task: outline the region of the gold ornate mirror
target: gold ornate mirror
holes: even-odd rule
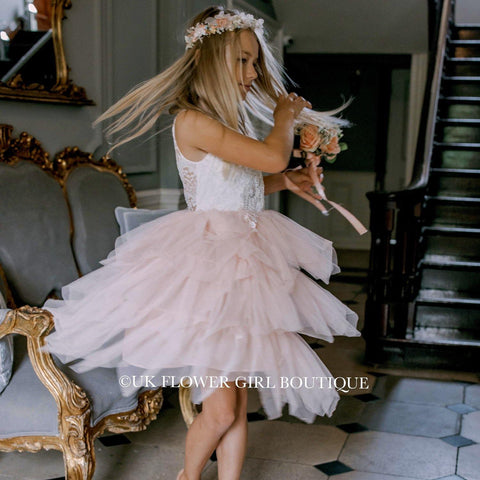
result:
[[[62,22],[65,17],[65,10],[70,8],[72,4],[71,0],[0,0],[0,99],[5,99],[80,105],[90,105],[94,104],[86,95],[85,89],[76,85],[69,79],[62,38]]]

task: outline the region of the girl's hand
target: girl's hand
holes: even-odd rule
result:
[[[278,98],[276,107],[273,113],[274,117],[278,114],[283,111],[288,111],[294,114],[295,119],[305,107],[312,108],[311,102],[306,101],[303,97],[299,97],[296,93],[292,92],[287,95],[282,95]]]
[[[298,185],[301,190],[308,192],[313,186],[313,182],[311,176],[310,178],[308,167],[304,167],[301,169],[288,171],[284,173],[291,181]],[[323,167],[316,167],[316,173],[318,177],[320,183],[323,182]],[[287,189],[286,185],[284,188]]]

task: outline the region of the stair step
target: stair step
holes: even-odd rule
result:
[[[471,295],[467,293],[457,292],[454,290],[420,290],[416,299],[417,303],[430,304],[428,305],[440,303],[447,305],[478,305],[480,308],[480,297]]]
[[[480,64],[480,57],[449,57],[451,58],[446,58],[446,61],[452,63],[450,64],[467,65],[476,65]]]
[[[450,305],[467,305],[478,306],[480,309],[480,298],[469,294],[455,291],[441,290],[430,289],[428,290],[420,290],[420,291],[415,302],[427,305],[439,304]]]
[[[454,96],[440,96],[439,98],[442,102],[447,103],[453,104],[472,105],[480,105],[480,97],[478,96],[460,96],[456,95]]]
[[[457,30],[480,30],[480,24],[474,23],[456,23],[453,27]]]
[[[434,146],[441,149],[446,150],[469,150],[480,151],[480,143],[454,142],[434,142]]]
[[[430,171],[431,175],[429,180],[428,191],[428,195],[451,197],[457,198],[461,197],[476,198],[480,195],[480,170],[472,169],[438,168],[432,168]]]
[[[451,46],[458,47],[462,47],[466,48],[471,47],[480,46],[480,40],[478,39],[474,39],[468,40],[462,39],[464,40],[450,40],[449,43]]]
[[[431,225],[436,225],[466,228],[476,228],[480,226],[480,199],[473,197],[437,196],[426,195],[425,199],[427,203],[425,215],[426,224]]]
[[[465,331],[447,328],[425,327],[419,327],[414,330],[414,336],[415,340],[425,343],[449,345],[462,346],[480,346],[480,331],[476,336],[472,338],[472,331],[468,330]]]
[[[462,205],[476,206],[480,206],[480,198],[462,197],[435,196],[426,196],[426,200],[432,202],[441,203],[445,203],[459,206]]]
[[[468,82],[473,83],[480,83],[480,76],[444,76],[442,80],[445,82],[460,83]],[[479,43],[480,45],[480,40]]]
[[[480,151],[471,151],[465,150],[461,151],[457,150],[451,150],[447,149],[438,149],[433,152],[432,165],[444,168],[456,168],[475,169],[480,168]]]
[[[456,36],[461,40],[476,40],[480,39],[480,26],[476,24],[464,24],[455,26]]]
[[[480,118],[480,104],[470,104],[452,103],[444,102],[440,107],[441,116],[448,118],[472,119],[476,119]]]
[[[446,255],[427,255],[422,259],[421,264],[422,266],[431,268],[440,269],[450,269],[473,270],[480,270],[480,262],[472,260],[454,256]]]
[[[445,226],[435,225],[423,227],[422,231],[426,234],[435,235],[458,236],[463,236],[480,237],[480,228],[466,228]]]
[[[480,119],[474,119],[448,118],[441,118],[437,120],[438,124],[445,126],[455,126],[476,127],[480,127]]]
[[[438,259],[423,259],[420,266],[421,272],[421,289],[428,290],[442,290],[463,292],[467,292],[471,294],[477,294],[479,289],[478,283],[478,279],[480,271],[480,262],[472,260],[465,260],[450,259],[447,257],[442,261]]]
[[[444,71],[447,75],[452,76],[476,76],[480,75],[480,57],[447,57],[444,66]]]
[[[416,306],[415,323],[416,327],[428,327],[447,328],[473,332],[477,338],[480,333],[480,299],[476,298],[463,298],[459,295],[445,298],[440,293],[435,298],[425,297],[427,298],[418,297],[416,301]]]
[[[476,143],[480,144],[480,127],[475,127],[462,125],[452,126],[447,126],[439,124],[439,126],[436,137],[439,142],[449,144],[453,143],[454,144],[459,143],[476,144]]]
[[[473,97],[480,97],[480,76],[443,76],[441,90],[444,96]]]
[[[463,252],[464,256],[472,259],[476,259],[480,258],[480,228],[467,228],[436,225],[428,226],[422,228],[424,246],[426,254],[431,255],[456,255],[459,251]]]
[[[438,175],[471,176],[480,176],[480,169],[466,169],[444,168],[432,168],[431,173]]]

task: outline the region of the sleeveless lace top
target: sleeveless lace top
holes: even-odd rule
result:
[[[224,210],[245,210],[243,218],[248,221],[251,227],[255,228],[258,217],[258,212],[264,209],[264,185],[262,172],[245,166],[227,162],[209,153],[200,161],[192,161],[185,158],[179,149],[175,137],[175,118],[172,129],[178,171],[183,185],[185,198],[188,210],[207,210],[211,209]]]

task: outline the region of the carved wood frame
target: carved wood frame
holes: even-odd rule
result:
[[[55,55],[56,73],[56,84],[48,91],[45,86],[37,83],[29,85],[25,84],[20,74],[15,75],[12,79],[5,83],[0,82],[0,99],[9,100],[17,100],[51,103],[77,105],[94,105],[94,102],[88,98],[85,89],[74,84],[69,78],[69,69],[66,62],[65,53],[63,43],[62,21],[65,17],[65,10],[70,9],[72,5],[72,0],[51,0],[52,6],[52,37]]]
[[[131,207],[135,207],[137,201],[135,191],[129,181],[121,166],[116,163],[111,157],[104,156],[98,160],[94,159],[92,154],[81,151],[78,147],[67,147],[55,155],[53,162],[50,158],[49,154],[43,148],[39,141],[26,132],[21,132],[18,138],[12,138],[13,126],[6,124],[0,124],[0,163],[5,163],[8,165],[13,165],[21,160],[27,160],[36,164],[43,170],[55,178],[62,187],[65,193],[64,185],[69,174],[74,168],[83,165],[90,166],[102,171],[107,171],[113,173],[118,177],[127,193]]]
[[[45,338],[54,326],[53,315],[47,310],[27,305],[7,312],[5,319],[0,325],[0,337],[11,334],[20,334],[27,337],[28,354],[36,375],[53,396],[58,408],[58,436],[22,436],[0,439],[0,451],[22,451],[37,452],[43,449],[55,449],[63,452],[66,478],[70,480],[91,480],[95,469],[94,440],[106,430],[115,433],[131,432],[144,430],[151,421],[155,419],[163,401],[162,389],[143,392],[139,397],[137,407],[133,410],[107,416],[91,427],[91,406],[85,391],[68,378],[55,364],[50,354],[40,350],[45,343]],[[76,147],[66,148],[55,156],[53,162],[38,140],[24,131],[17,138],[12,138],[13,127],[9,125],[0,125],[0,162],[12,165],[21,160],[27,160],[36,164],[48,174],[53,176],[63,188],[68,174],[78,165],[90,165],[97,169],[112,172],[120,179],[127,193],[132,207],[136,206],[136,194],[121,167],[108,157],[104,157],[98,161],[94,160],[91,154],[83,152]],[[13,298],[7,298],[10,309],[15,307]],[[2,277],[8,287],[6,279]]]
[[[85,392],[58,369],[49,353],[40,350],[45,343],[45,338],[54,326],[53,315],[48,311],[36,307],[25,306],[9,311],[0,326],[0,338],[6,335],[16,333],[27,337],[28,354],[36,375],[53,396],[58,408],[58,436],[22,436],[0,439],[0,451],[22,451],[37,452],[43,449],[53,449],[62,451],[64,457],[66,480],[91,480],[95,469],[95,461],[94,440],[106,430],[116,433],[144,430],[151,421],[155,419],[163,403],[162,389],[144,392],[140,395],[137,408],[131,411],[107,416],[93,427],[90,425],[91,415],[90,402]]]

